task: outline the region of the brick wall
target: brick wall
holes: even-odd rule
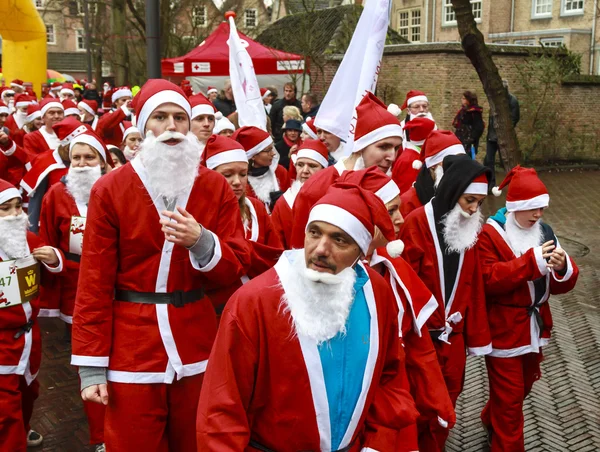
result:
[[[416,44],[386,47],[376,94],[388,104],[392,102],[401,105],[408,90],[417,89],[426,92],[431,103],[431,111],[439,126],[444,129],[451,129],[452,120],[460,107],[462,92],[468,90],[476,92],[484,112],[484,120],[488,123],[489,107],[481,83],[473,67],[462,51],[460,44],[447,43],[443,44]],[[600,97],[600,81],[586,83],[571,83],[558,86],[552,95],[552,102],[557,105],[558,117],[557,130],[563,133],[564,149],[554,152],[547,151],[557,142],[542,142],[531,156],[533,160],[563,159],[574,160],[600,160],[600,115],[596,114],[597,101]],[[511,92],[521,100],[521,122],[517,129],[518,134],[522,133],[521,129],[526,128],[534,114],[523,101],[525,93],[519,81],[518,65],[531,58],[531,48],[491,45],[495,61],[502,77],[508,80]],[[335,56],[318,76],[311,89],[322,98],[333,77],[341,59]]]

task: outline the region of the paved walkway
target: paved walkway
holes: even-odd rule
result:
[[[545,215],[546,221],[552,225],[564,248],[576,259],[581,271],[578,286],[573,293],[551,299],[554,322],[553,340],[545,350],[545,360],[542,366],[543,375],[525,404],[525,422],[526,448],[528,452],[600,451],[600,255],[600,204],[597,197],[600,192],[600,172],[569,172],[565,173],[543,173],[542,178],[551,192],[551,204]],[[32,426],[46,437],[42,450],[62,452],[94,450],[87,446],[87,425],[79,397],[77,374],[68,364],[70,347],[64,338],[64,327],[59,320],[42,319],[41,323],[43,332],[44,354],[40,376],[41,396],[37,403]],[[469,358],[464,392],[458,402],[458,422],[448,442],[447,452],[488,451],[485,436],[479,424],[479,414],[487,397],[487,384],[484,360],[479,358]],[[486,200],[488,212],[502,206],[500,199]]]

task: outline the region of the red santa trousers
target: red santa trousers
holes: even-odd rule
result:
[[[27,433],[30,429],[29,423],[32,415],[34,403],[39,394],[39,385],[36,379],[28,386],[24,377],[20,375],[11,374],[9,375],[0,375],[0,449],[9,451],[21,452],[25,452],[27,448]]]
[[[492,439],[491,452],[524,452],[524,427],[523,404],[524,400],[531,390],[534,383],[541,377],[540,364],[543,358],[542,353],[529,353],[524,355],[507,358],[492,357],[486,356],[486,364],[489,381],[490,398],[481,414],[482,421],[485,426],[492,429]]]
[[[136,384],[108,382],[109,403],[106,410],[104,438],[107,450],[112,451],[196,452],[196,421],[197,407],[204,374],[181,378],[171,384]]]
[[[84,410],[87,418],[90,437],[89,444],[94,445],[104,443],[104,424],[106,408],[104,405],[93,402],[83,401]],[[69,327],[72,325],[68,324],[66,325]]]

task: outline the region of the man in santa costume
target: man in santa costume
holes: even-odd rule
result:
[[[15,79],[10,83],[10,87],[15,93],[16,94],[24,93],[25,91],[25,85],[23,81],[19,79]]]
[[[328,167],[328,151],[326,146],[320,140],[312,139],[307,139],[303,143],[291,157],[293,171],[289,172],[296,175],[290,186],[277,201],[273,210],[271,217],[274,228],[279,236],[284,249],[291,249],[291,236],[293,224],[293,215],[292,210],[296,197],[302,186],[309,178],[318,172]]]
[[[64,110],[64,116],[67,117],[72,116],[79,120],[80,120],[81,116],[81,113],[75,101],[68,99],[66,99],[61,102],[63,106]]]
[[[112,112],[106,113],[99,119],[96,131],[105,144],[110,145],[119,146],[123,140],[123,133],[125,129],[124,121],[131,122],[132,108],[131,104],[133,96],[130,88],[125,86],[115,89],[112,93],[111,99],[114,109]]]
[[[399,428],[414,422],[417,414],[411,397],[401,386],[404,369],[399,359],[397,311],[390,288],[381,277],[359,261],[366,254],[377,227],[389,239],[393,239],[393,229],[384,205],[376,196],[354,185],[332,188],[312,209],[306,232],[304,249],[285,251],[274,268],[248,283],[230,299],[223,315],[208,369],[198,409],[197,428],[198,449],[207,451],[230,450],[297,451],[301,450],[348,451],[394,451]]]
[[[0,178],[4,179],[14,185],[18,186],[26,170],[25,166],[29,160],[29,156],[19,144],[18,140],[22,140],[24,133],[21,129],[16,135],[12,133],[7,129],[3,127],[4,123],[8,117],[9,108],[2,102],[0,102]]]
[[[59,92],[59,98],[61,101],[69,100],[74,101],[75,99],[75,94],[74,87],[72,83],[64,83],[61,88]]]
[[[212,134],[215,126],[215,115],[217,111],[213,104],[201,93],[190,97],[189,100],[192,107],[192,122],[191,131],[198,139],[201,143],[205,144]]]
[[[400,107],[402,111],[406,110],[406,117],[402,120],[401,125],[404,131],[406,124],[416,117],[421,116],[427,116],[430,110],[430,103],[425,93],[418,90],[411,90],[407,92],[404,103]],[[408,128],[403,135],[403,141],[407,141],[410,140],[410,132]],[[429,119],[433,119],[431,116]]]
[[[60,101],[53,99],[45,99],[40,104],[40,112],[44,126],[35,132],[29,133],[23,138],[23,145],[26,151],[32,158],[37,155],[50,150],[54,150],[59,146],[59,141],[52,127],[64,118],[64,108]]]
[[[77,104],[77,108],[79,109],[80,117],[82,123],[87,124],[94,130],[96,130],[99,119],[97,115],[98,105],[97,101],[93,100],[84,99]]]
[[[474,246],[482,226],[481,204],[487,195],[489,170],[466,155],[446,157],[448,167],[433,199],[423,207],[412,212],[406,219],[399,235],[406,246],[402,255],[432,292],[438,302],[438,307],[425,324],[433,340],[449,394],[454,405],[463,387],[467,350],[469,355],[485,355],[491,351],[491,340],[485,306],[485,295],[477,252]],[[448,430],[441,428],[434,422],[426,426],[427,430],[423,431],[421,425],[419,433],[421,447],[428,451],[444,450]]]
[[[419,171],[414,184],[408,189],[402,192],[401,198],[402,202],[401,207],[402,216],[407,217],[409,213],[426,204],[433,198],[435,191],[441,180],[444,173],[443,164],[444,158],[449,155],[465,155],[464,148],[459,148],[461,143],[455,135],[449,131],[434,130],[428,136],[423,146],[419,155],[419,159],[414,161],[412,164],[415,169]],[[420,119],[414,119],[411,123],[418,121]]]
[[[313,122],[312,126],[314,127],[317,137],[320,140],[324,143],[328,150],[329,156],[329,160],[331,160],[332,164],[339,162],[346,154],[344,147],[345,142],[341,138],[326,130],[321,128],[316,127]],[[310,126],[309,124],[309,129],[313,129]],[[305,133],[307,128],[304,128]]]
[[[489,219],[480,236],[477,246],[479,252],[486,294],[488,316],[492,338],[492,351],[486,358],[489,381],[490,397],[481,415],[481,419],[491,438],[491,451],[525,451],[523,430],[524,426],[523,403],[534,383],[541,375],[542,347],[548,344],[552,327],[552,319],[549,302],[549,294],[565,294],[575,287],[579,272],[575,263],[561,247],[551,227],[540,220],[550,200],[548,191],[534,169],[517,166],[510,171],[499,187],[492,191],[499,196],[502,188],[508,186],[506,206]]]
[[[13,135],[23,128],[26,122],[27,116],[27,110],[29,106],[33,103],[34,99],[25,93],[15,95],[15,106],[16,110],[13,114],[9,116],[4,125],[6,127],[10,130]]]
[[[50,86],[50,88],[48,94],[43,99],[51,98],[52,99],[58,99],[59,97],[59,93],[62,87],[62,83],[55,81]]]
[[[402,140],[402,130],[397,119],[378,98],[371,93],[367,93],[356,108],[357,117],[352,154],[317,174],[304,184],[295,200],[293,212],[294,216],[294,222],[291,239],[291,248],[298,248],[302,246],[305,228],[310,210],[317,200],[324,195],[328,188],[337,181],[344,171],[363,169],[374,166],[384,173],[390,172]]]
[[[38,262],[43,262],[43,271],[62,272],[64,258],[59,251],[49,246],[44,246],[38,237],[27,231],[28,219],[22,208],[22,200],[19,191],[12,185],[0,178],[0,279],[2,283],[0,290],[0,440],[2,450],[10,451],[25,452],[28,446],[39,446],[43,440],[42,436],[30,428],[29,423],[33,410],[34,401],[38,397],[39,385],[36,379],[41,359],[41,338],[37,318],[39,310],[39,294],[41,274]],[[26,275],[22,281],[18,281],[19,269]],[[23,280],[29,287],[21,287]],[[22,295],[29,290],[33,295]]]
[[[72,363],[80,368],[82,399],[107,405],[104,437],[107,450],[150,450],[193,451],[195,416],[203,376],[216,331],[215,312],[204,291],[232,284],[242,276],[249,264],[250,250],[245,239],[236,198],[224,177],[199,165],[203,147],[190,131],[191,106],[182,89],[167,80],[151,79],[143,86],[135,101],[137,126],[145,138],[139,153],[132,162],[100,179],[92,189],[88,209],[78,288],[73,320]]]

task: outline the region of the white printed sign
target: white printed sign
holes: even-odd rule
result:
[[[86,217],[74,216],[71,219],[70,233],[69,238],[69,252],[74,254],[81,255],[82,249],[83,236],[86,224]]]
[[[26,258],[0,262],[0,308],[3,308],[31,301],[39,292],[40,269],[39,264],[31,255]]]

